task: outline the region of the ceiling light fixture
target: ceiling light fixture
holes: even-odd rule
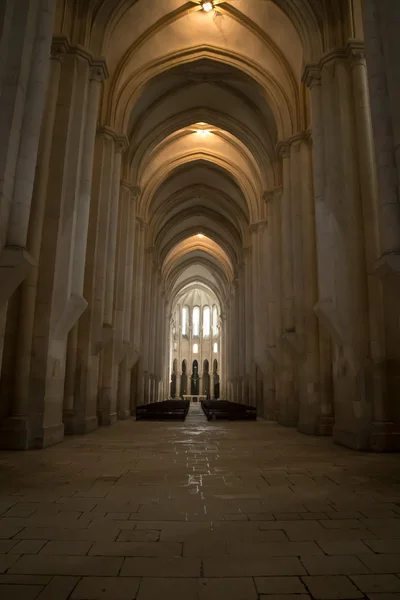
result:
[[[196,131],[197,134],[203,137],[205,137],[211,132],[208,130],[200,129]]]
[[[214,7],[213,2],[211,1],[206,1],[202,2],[202,9],[206,12],[210,12]]]

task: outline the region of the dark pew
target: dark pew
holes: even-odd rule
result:
[[[190,400],[166,400],[164,401],[138,406],[136,408],[136,420],[147,420],[151,419],[154,420],[175,419],[183,420],[186,418],[190,405]]]
[[[201,400],[201,405],[204,413],[208,420],[215,419],[238,420],[256,420],[257,416],[255,407],[245,405],[224,400]]]

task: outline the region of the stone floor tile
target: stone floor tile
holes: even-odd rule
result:
[[[222,557],[218,558],[204,558],[204,573],[205,577],[235,577],[278,576],[289,576],[306,574],[307,573],[297,557],[267,557],[263,558],[249,557],[243,557],[239,558],[233,557]]]
[[[140,582],[140,578],[126,577],[83,577],[78,584],[70,596],[70,600],[133,600],[136,598]]]
[[[239,578],[226,578],[198,579],[198,600],[257,600],[258,596],[257,591],[252,578],[248,577],[243,577]]]
[[[309,512],[305,513],[300,513],[300,517],[304,520],[322,520],[331,518],[325,513],[323,512],[319,512],[311,513],[313,512]]]
[[[256,588],[260,594],[297,594],[306,592],[306,588],[299,577],[256,577],[255,580]]]
[[[395,539],[391,539],[387,540],[366,540],[365,544],[371,548],[373,552],[380,554],[397,554],[400,550],[400,541]]]
[[[178,558],[174,557],[170,558],[157,557],[153,558],[140,558],[134,557],[132,558],[125,558],[120,574],[122,576],[147,577],[159,577],[163,578],[174,577],[198,577],[200,574],[200,569],[201,563],[199,558]]]
[[[4,554],[0,555],[0,573],[5,573],[20,557],[20,555],[7,553],[9,554]]]
[[[360,560],[367,566],[369,571],[373,573],[400,573],[400,554],[372,554],[370,555],[367,554],[363,555],[359,555]]]
[[[79,580],[79,577],[67,576],[54,576],[38,597],[37,600],[67,600],[77,584]]]
[[[364,597],[363,593],[356,587],[349,578],[345,576],[338,575],[336,576],[305,576],[302,579],[315,600],[337,600],[341,599],[348,600],[360,598]]]
[[[7,524],[3,524],[0,520],[0,540],[4,539],[8,539],[12,538],[19,532],[23,529],[23,525]]]
[[[215,540],[212,544],[208,540],[204,541],[200,541],[192,540],[193,541],[184,542],[183,547],[183,556],[190,557],[214,557],[225,556],[228,554],[227,547],[227,543],[220,540]]]
[[[99,529],[74,529],[44,528],[28,527],[19,532],[15,537],[16,539],[35,540],[64,541],[114,541],[120,533],[120,530],[116,528],[103,530]]]
[[[89,551],[92,545],[92,541],[78,541],[50,541],[41,549],[40,554],[55,555],[66,555],[70,556],[79,555],[86,555]]]
[[[136,530],[124,530],[119,533],[117,540],[118,542],[122,541],[131,542],[155,542],[159,541],[160,537],[160,531],[154,530]]]
[[[331,519],[327,520],[321,520],[320,523],[322,526],[328,529],[343,529],[347,530],[356,529],[366,529],[365,524],[359,520],[355,519]]]
[[[367,573],[368,570],[358,557],[349,555],[342,555],[340,556],[305,556],[300,559],[302,563],[310,575],[342,575],[363,573]],[[367,557],[370,555],[364,555]]]
[[[275,543],[263,542],[239,542],[233,543],[227,543],[227,553],[231,556],[277,556],[292,556],[315,555],[323,555],[321,548],[314,542],[279,542]]]
[[[18,540],[0,540],[0,554],[4,554],[10,551],[18,542]]]
[[[193,578],[186,579],[182,578],[178,579],[174,578],[153,578],[149,577],[142,580],[137,598],[137,600],[198,600],[198,586],[197,579]]]
[[[106,557],[108,558],[89,556],[52,556],[39,554],[39,555],[30,555],[23,556],[9,568],[9,573],[43,574],[85,576],[107,575],[112,576],[117,576],[122,565],[123,559],[115,557]]]
[[[394,575],[388,574],[377,575],[373,574],[368,574],[366,575],[354,575],[350,577],[360,590],[366,593],[400,593],[400,579]]]
[[[272,595],[264,596],[260,596],[260,600],[310,600],[311,596],[307,594],[298,594],[294,596],[287,594],[270,594]]]
[[[362,554],[366,553],[371,554],[370,542],[367,541],[365,542],[358,540],[352,541],[319,541],[318,546],[323,550],[325,554],[332,555],[355,555]]]
[[[35,600],[41,592],[43,588],[42,586],[34,585],[19,585],[1,584],[0,582],[0,596],[1,600]]]
[[[174,542],[151,542],[147,543],[143,542],[128,542],[116,541],[118,542],[98,543],[94,543],[88,554],[96,556],[110,556],[155,557],[165,557],[182,556],[182,544]]]
[[[22,555],[31,554],[37,554],[45,545],[47,541],[41,540],[18,540],[17,544],[10,550],[10,553]]]
[[[9,584],[32,585],[43,586],[47,585],[50,581],[53,576],[37,575],[31,575],[9,574],[2,574],[0,577],[0,584]]]
[[[399,594],[395,593],[374,593],[370,594],[367,594],[367,596],[368,600],[399,600],[400,596]]]

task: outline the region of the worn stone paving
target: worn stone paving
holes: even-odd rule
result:
[[[55,447],[24,453],[0,452],[0,600],[259,600],[352,599],[389,600],[400,599],[400,455],[378,455],[358,453],[333,445],[330,439],[309,437],[269,422],[207,422],[197,406],[193,406],[185,423],[125,421],[83,437],[74,437]]]

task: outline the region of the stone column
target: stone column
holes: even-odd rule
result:
[[[280,394],[278,423],[289,426],[297,426],[298,414],[298,403],[294,383],[294,368],[292,355],[285,338],[295,332],[294,309],[293,268],[293,242],[292,223],[291,192],[290,183],[291,179],[290,160],[290,150],[288,145],[283,143],[278,146],[278,151],[282,159],[282,167],[283,187],[281,201],[281,239],[282,247],[281,251],[282,263],[281,280],[283,303],[283,330],[280,335],[284,341],[282,348],[282,370],[280,376]]]
[[[49,61],[55,5],[51,0],[16,0],[4,7],[4,24],[1,44],[0,91],[0,129],[2,133],[0,144],[0,307],[1,310],[33,266],[33,260],[26,248],[29,220],[42,117],[45,103],[49,74]],[[0,329],[0,341],[3,336]]]
[[[334,290],[333,274],[334,276],[333,249],[331,242],[331,229],[330,225],[333,221],[330,215],[325,199],[326,172],[325,165],[324,140],[324,132],[322,106],[321,70],[314,66],[307,66],[305,70],[303,80],[310,89],[311,103],[312,146],[315,220],[316,240],[316,250],[318,281],[318,301],[314,308],[315,312],[319,319],[320,386],[321,408],[321,420],[320,433],[331,434],[333,422],[333,411],[332,362],[331,337],[336,340],[340,339],[342,328],[335,315],[333,298]]]
[[[381,259],[381,263],[387,264],[388,268],[396,272],[400,271],[400,215],[399,192],[399,169],[396,163],[396,149],[399,141],[394,139],[395,131],[394,116],[398,110],[398,60],[400,56],[397,26],[398,6],[394,3],[382,2],[375,0],[363,0],[363,16],[365,39],[365,48],[368,67],[369,88],[372,120],[375,144],[375,153],[379,186],[379,212]],[[397,101],[392,102],[391,93],[392,92]]]
[[[133,301],[134,269],[136,245],[136,236],[138,224],[136,220],[136,208],[137,202],[140,192],[139,188],[135,188],[125,181],[121,181],[121,191],[127,195],[129,205],[128,209],[127,250],[125,269],[125,279],[126,283],[125,298],[125,308],[123,318],[122,346],[123,358],[120,365],[119,376],[118,403],[118,418],[122,419],[127,418],[130,414],[131,379],[132,359],[134,351],[134,343],[132,331],[132,325],[134,305]]]
[[[102,59],[92,62],[87,100],[85,130],[84,135],[81,170],[79,196],[76,209],[75,232],[74,241],[71,290],[71,295],[69,299],[69,305],[66,310],[65,318],[72,321],[76,321],[68,337],[67,360],[65,383],[64,410],[71,414],[74,408],[75,376],[77,364],[78,334],[78,319],[87,306],[87,302],[83,297],[89,218],[94,156],[97,120],[99,111],[99,106],[102,81],[109,75],[105,63]],[[69,330],[69,323],[65,328]]]
[[[53,42],[51,57],[51,66],[45,110],[46,118],[43,119],[37,161],[27,245],[36,264],[30,271],[28,276],[21,285],[20,314],[17,335],[17,346],[15,370],[15,393],[12,409],[12,416],[3,426],[5,430],[2,434],[4,441],[4,447],[19,449],[27,449],[30,443],[29,424],[29,395],[30,373],[37,279],[38,275],[38,262],[40,253],[46,197],[46,191],[56,107],[61,69],[61,61],[68,48],[67,40],[59,39]]]
[[[98,426],[97,406],[99,383],[100,353],[105,344],[109,341],[112,331],[111,327],[103,328],[103,320],[105,289],[106,256],[108,233],[108,220],[111,201],[111,189],[115,147],[114,133],[108,129],[100,128],[96,135],[87,244],[84,281],[84,296],[88,304],[88,310],[83,313],[78,325],[78,341],[77,362],[75,374],[75,395],[73,411],[63,416],[68,433],[85,433],[92,430]]]
[[[123,136],[117,136],[115,140],[115,152],[111,188],[111,203],[108,227],[105,293],[103,327],[112,329],[111,339],[104,345],[102,360],[102,381],[99,397],[98,414],[101,425],[113,425],[117,419],[117,403],[118,365],[116,359],[116,348],[117,340],[115,304],[116,297],[117,249],[117,242],[118,220],[120,209],[120,186],[122,154],[128,147],[128,139]],[[124,277],[121,272],[121,283]]]

